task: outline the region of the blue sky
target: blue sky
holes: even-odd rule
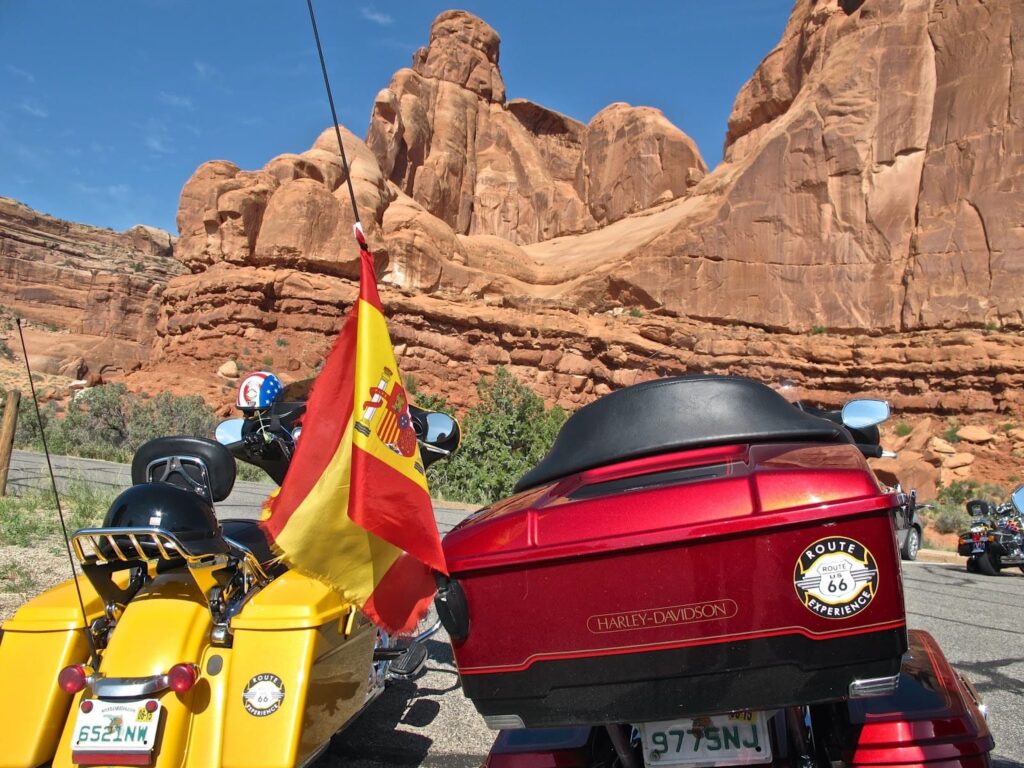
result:
[[[244,168],[259,168],[279,153],[304,151],[331,122],[305,5],[301,0],[36,0],[0,0],[0,193],[61,218],[122,230],[140,222],[177,232],[174,223],[181,187],[198,165],[209,159],[229,159]],[[524,97],[585,122],[611,101],[654,106],[695,139],[709,166],[720,160],[727,119],[737,91],[781,36],[791,6],[787,0],[670,0],[625,3],[606,0],[467,0],[458,5],[430,0],[314,0],[340,121],[358,135],[365,135],[374,96],[400,67],[409,66],[413,50],[427,42],[432,18],[449,7],[461,7],[482,17],[502,35],[501,66],[509,98]]]

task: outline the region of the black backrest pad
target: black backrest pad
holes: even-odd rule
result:
[[[236,461],[226,447],[212,440],[188,436],[173,436],[153,439],[142,445],[135,453],[132,463],[132,482],[137,485],[148,481],[147,470],[151,463],[177,456],[197,457],[206,465],[209,475],[210,489],[213,503],[222,501],[231,493],[236,477]],[[164,479],[168,482],[193,490],[190,486],[173,476],[162,478],[159,470],[155,479]],[[186,464],[183,468],[195,482],[202,482],[197,469]]]
[[[537,466],[520,479],[515,488],[517,492],[584,470],[620,461],[668,452],[729,444],[800,441],[850,442],[849,434],[842,426],[802,411],[762,383],[738,377],[697,375],[650,381],[614,392],[580,409],[563,426],[551,450]]]

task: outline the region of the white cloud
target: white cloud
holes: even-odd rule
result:
[[[145,147],[158,154],[172,154],[173,150],[167,137],[159,134],[154,133],[146,136],[144,140]]]
[[[157,99],[160,103],[176,108],[192,111],[194,107],[190,98],[186,96],[182,96],[162,91],[158,94]]]
[[[376,24],[383,26],[388,26],[392,24],[394,20],[392,16],[378,11],[372,6],[365,6],[360,9],[361,15],[364,19]]]
[[[33,168],[46,167],[49,163],[50,158],[53,156],[53,150],[48,147],[44,147],[28,145],[18,142],[14,142],[11,146],[16,157],[23,163]]]
[[[152,152],[159,155],[173,154],[174,149],[171,135],[165,123],[161,121],[153,119],[148,119],[145,124],[143,141],[145,146]]]
[[[193,67],[199,77],[205,80],[214,76],[217,72],[215,68],[208,63],[201,60],[193,60]]]
[[[35,76],[30,72],[11,64],[7,64],[6,67],[7,71],[25,80],[31,84],[35,84]]]
[[[41,106],[35,101],[26,100],[21,102],[19,106],[22,111],[34,117],[44,119],[49,117],[49,112]]]
[[[117,202],[128,200],[132,197],[132,190],[129,184],[122,183],[118,184],[96,185],[91,185],[79,182],[73,185],[73,188],[80,193],[94,198],[98,197],[107,200]]]

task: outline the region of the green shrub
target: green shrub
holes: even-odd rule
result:
[[[894,430],[896,435],[899,437],[904,437],[910,435],[913,430],[911,426],[905,421],[901,421],[896,423]]]
[[[428,473],[432,495],[455,501],[483,504],[490,503],[510,494],[514,483],[538,462],[548,451],[567,416],[566,412],[557,406],[547,410],[542,399],[514,378],[506,369],[498,367],[493,379],[482,378],[477,387],[480,403],[469,410],[462,422],[463,438],[461,446],[454,456],[431,467]]]
[[[819,335],[827,333],[827,327],[819,325],[815,325],[811,327],[810,334],[813,335]]]
[[[634,307],[630,309],[629,314],[633,317],[638,318],[643,316],[643,311],[638,307]]]
[[[959,429],[959,425],[954,421],[943,434],[943,439],[952,444],[960,443],[960,438],[958,433]]]
[[[237,470],[236,479],[242,481],[265,482],[270,480],[269,476],[260,468],[254,465],[241,461],[236,461]]]
[[[122,384],[93,387],[82,391],[69,402],[62,419],[53,401],[46,404],[40,411],[50,453],[124,462],[128,461],[140,445],[156,437],[171,435],[210,436],[215,426],[215,415],[199,396],[181,397],[163,393],[148,399],[132,394]],[[42,450],[43,446],[35,411],[31,399],[23,397],[19,411],[15,445],[20,448]]]
[[[443,396],[424,393],[419,389],[418,381],[413,374],[403,375],[403,384],[410,401],[418,407],[426,410],[442,412],[454,416],[455,414],[454,410]]]
[[[939,533],[955,533],[965,529],[970,521],[970,517],[966,510],[966,501],[974,499],[985,499],[997,505],[1006,499],[1006,493],[1002,487],[992,484],[980,484],[975,481],[956,481],[947,486],[940,486],[938,490],[936,508],[931,517],[932,524]]]

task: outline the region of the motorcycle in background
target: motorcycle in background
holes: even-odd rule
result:
[[[966,506],[971,519],[970,527],[959,534],[957,554],[967,557],[966,571],[995,577],[1005,567],[1018,566],[1024,573],[1024,484],[1012,492],[1010,502],[995,505],[985,500],[977,499],[968,501]]]

